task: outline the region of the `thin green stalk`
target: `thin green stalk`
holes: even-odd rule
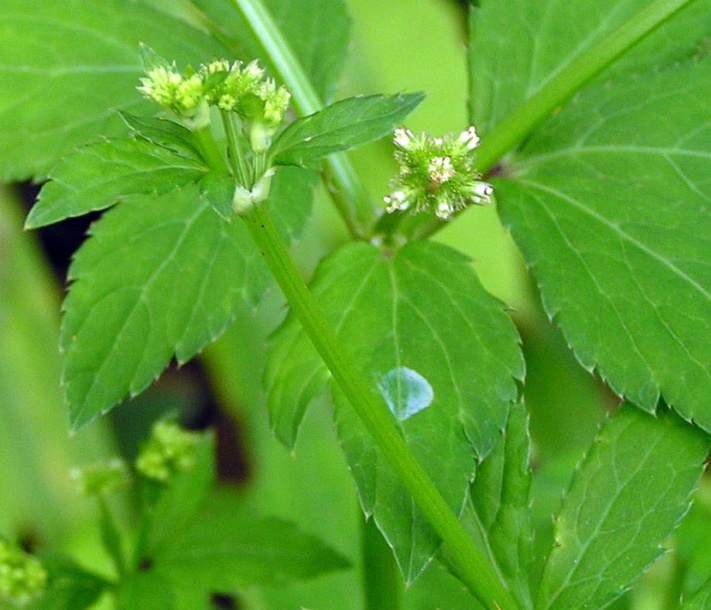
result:
[[[220,110],[220,114],[228,142],[229,160],[232,171],[239,185],[249,189],[252,186],[246,162],[242,154],[234,122],[234,118],[232,114],[224,110]]]
[[[97,498],[99,507],[100,517],[100,525],[101,537],[105,548],[110,555],[120,578],[127,573],[127,567],[118,526],[107,500],[101,494]]]
[[[492,130],[483,140],[477,151],[478,168],[485,176],[510,151],[520,144],[557,108],[567,101],[586,84],[625,52],[694,0],[658,0],[639,12],[600,42],[577,57],[564,69]],[[424,239],[447,224],[433,219],[409,223],[408,227],[402,226],[403,232],[415,239]]]
[[[295,314],[339,386],[388,462],[448,548],[448,553],[457,566],[462,580],[487,609],[514,610],[517,606],[498,578],[489,562],[474,544],[463,527],[423,468],[412,455],[400,433],[384,400],[376,394],[337,338],[320,306],[308,289],[282,241],[265,206],[256,204],[243,217],[256,244]]]
[[[270,61],[275,72],[291,93],[294,107],[300,116],[307,116],[323,109],[323,103],[297,58],[261,0],[232,0],[233,4],[250,28]],[[324,177],[333,200],[352,236],[359,239],[369,238],[370,229],[377,219],[377,211],[366,190],[358,179],[355,170],[344,153],[331,155],[325,159],[323,167]]]

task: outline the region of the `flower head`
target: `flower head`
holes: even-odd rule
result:
[[[276,85],[273,79],[266,78],[265,71],[256,60],[245,65],[240,61],[230,62],[223,58],[200,66],[197,70],[188,69],[181,74],[174,63],[170,64],[146,47],[142,47],[146,74],[138,89],[144,96],[180,117],[189,126],[204,127],[209,121],[209,106],[215,106],[226,112],[235,112],[242,120],[245,133],[257,150],[266,150],[271,141],[271,137],[283,121],[290,99],[290,94],[284,87]]]
[[[17,605],[25,605],[42,594],[47,584],[48,576],[46,570],[38,558],[25,552],[17,546],[0,537],[0,600],[7,600]]]
[[[432,137],[424,133],[416,136],[407,128],[397,128],[394,133],[395,157],[400,166],[399,172],[390,183],[391,193],[384,198],[389,213],[411,209],[416,213],[432,210],[439,218],[448,219],[456,212],[472,204],[482,204],[489,203],[493,188],[488,184],[479,180],[481,176],[474,164],[474,151],[479,141],[476,129],[472,126],[457,136],[451,134],[441,137]]]
[[[136,470],[147,478],[163,483],[167,483],[173,473],[190,470],[193,466],[195,457],[195,448],[201,437],[199,433],[189,432],[172,422],[161,420],[153,425],[151,437],[140,453],[136,461]]]
[[[72,470],[71,477],[76,484],[77,488],[82,495],[91,496],[99,496],[121,488],[128,484],[129,480],[129,475],[128,468],[125,462],[118,458],[114,458],[106,462],[92,465],[81,468],[76,468]]]

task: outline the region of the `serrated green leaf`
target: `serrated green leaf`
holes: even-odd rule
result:
[[[350,24],[344,0],[292,0],[288,2],[281,0],[264,0],[264,4],[307,75],[312,85],[324,102],[330,102],[336,83],[348,55]],[[219,27],[228,38],[239,59],[261,58],[263,64],[270,65],[259,43],[255,40],[251,29],[241,18],[231,0],[193,0],[194,4],[203,10],[215,27]]]
[[[234,495],[217,495],[211,497],[194,519],[169,540],[153,557],[153,569],[171,581],[177,590],[182,586],[210,591],[233,592],[250,586],[274,584],[315,577],[320,574],[349,567],[349,562],[314,537],[299,531],[293,524],[277,519],[257,516],[239,506]]]
[[[516,332],[500,303],[484,292],[465,257],[439,244],[416,242],[394,252],[385,252],[366,244],[351,244],[322,262],[311,287],[344,344],[389,403],[412,452],[419,459],[455,511],[460,513],[475,466],[475,455],[486,456],[495,445],[517,392],[514,380],[523,377],[523,365]],[[382,458],[346,400],[337,390],[334,394],[338,431],[366,514],[372,513],[392,547],[407,580],[414,581],[439,544],[415,504]],[[270,414],[278,437],[291,446],[308,402],[323,390],[329,374],[294,318],[290,317],[275,337],[268,368]]]
[[[487,548],[515,598],[522,608],[531,609],[532,604],[529,580],[532,555],[533,532],[531,523],[530,498],[531,475],[529,464],[531,447],[527,426],[527,414],[523,404],[512,406],[507,425],[499,442],[491,453],[479,466],[470,493],[471,503],[476,514],[476,519]]]
[[[120,116],[133,132],[134,136],[138,138],[143,138],[158,145],[173,151],[179,155],[191,159],[202,159],[198,143],[193,132],[173,121],[159,118],[138,116],[125,112],[121,112]]]
[[[139,2],[120,0],[105,0],[88,8],[83,0],[36,0],[29,3],[22,0],[4,0],[0,5],[0,158],[0,176],[6,179],[21,179],[45,176],[57,161],[76,146],[90,142],[100,135],[110,135],[125,132],[125,125],[116,111],[122,109],[134,111],[147,105],[135,89],[143,72],[139,54],[139,42],[146,42],[162,55],[181,64],[191,62],[195,65],[227,54],[227,49],[208,36]]]
[[[711,341],[711,276],[708,257],[711,250],[711,215],[707,214],[711,193],[711,129],[707,119],[711,114],[711,60],[646,75],[620,87],[603,87],[589,91],[533,136],[516,162],[515,179],[497,183],[499,210],[537,278],[546,310],[555,319],[584,367],[596,369],[613,389],[648,411],[654,411],[660,394],[681,414],[711,432]]]
[[[365,97],[358,96],[339,101],[317,113],[297,120],[286,128],[275,141],[270,151],[275,164],[309,167],[318,166],[321,158],[329,154],[359,146],[383,136],[392,131],[425,97],[421,94],[401,94],[391,96],[377,95]]]
[[[166,148],[142,139],[122,139],[111,141],[104,141],[81,148],[52,171],[49,182],[43,187],[38,201],[29,214],[26,223],[26,228],[36,228],[93,211],[102,210],[132,195],[160,195],[198,180],[207,174],[208,168],[199,158],[180,156]]]
[[[144,196],[132,197],[111,209],[92,229],[92,235],[77,253],[69,273],[72,285],[64,305],[61,345],[64,355],[63,387],[73,429],[79,428],[112,407],[128,395],[134,395],[143,390],[160,374],[173,356],[183,363],[221,334],[231,321],[239,303],[255,304],[269,282],[268,272],[240,219],[227,222],[212,209],[214,204],[202,197],[198,185],[189,185],[157,197]],[[283,168],[275,177],[269,201],[285,239],[299,234],[310,206],[313,175],[302,170]]]
[[[691,495],[699,480],[710,445],[709,438],[683,421],[671,411],[665,410],[654,417],[630,406],[623,406],[605,425],[576,474],[555,525],[555,542],[545,569],[536,606],[537,610],[567,610],[571,608],[603,608],[621,594],[662,551],[661,545],[688,509]]]
[[[470,120],[483,135],[534,94],[562,69],[649,4],[652,0],[546,0],[535,2],[524,0],[498,0],[494,2],[486,0],[471,7],[469,59],[470,89],[469,108]],[[626,72],[646,70],[653,66],[690,58],[698,52],[711,27],[711,0],[697,0],[681,11],[605,71],[599,79],[622,78]]]
[[[711,605],[711,579],[708,579],[702,586],[693,596],[681,605],[680,610],[707,610]]]

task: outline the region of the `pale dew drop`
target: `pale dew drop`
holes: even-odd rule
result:
[[[393,414],[399,421],[403,421],[429,407],[433,400],[434,394],[432,387],[424,377],[415,371],[406,367],[400,367],[390,371],[382,377],[378,383],[378,387]]]

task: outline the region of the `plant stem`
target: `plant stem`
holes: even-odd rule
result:
[[[245,160],[239,141],[239,137],[236,129],[234,116],[230,113],[224,110],[219,110],[227,139],[230,165],[239,186],[241,186],[249,190],[253,185],[248,166]]]
[[[657,28],[676,13],[695,0],[658,0],[639,12],[596,45],[575,58],[570,64],[499,124],[484,138],[477,152],[477,168],[485,175],[509,152],[523,141],[558,108],[621,55]],[[403,232],[415,239],[422,239],[445,227],[446,223],[429,219],[408,223],[408,227],[403,226]]]
[[[291,93],[294,107],[300,116],[307,116],[323,109],[323,103],[297,58],[261,0],[232,0],[233,4],[250,28],[271,63],[273,69]],[[345,154],[340,153],[327,156],[323,165],[324,177],[333,200],[349,231],[354,238],[363,239],[370,237],[372,224],[377,220],[378,212],[366,190],[358,179],[355,171]]]
[[[105,548],[110,555],[116,568],[119,579],[127,573],[127,568],[118,527],[111,510],[107,501],[102,495],[97,496],[100,515],[100,525],[101,537]]]
[[[256,205],[244,213],[243,217],[253,238],[292,309],[342,391],[366,427],[379,449],[448,548],[448,552],[458,569],[460,576],[472,593],[488,609],[513,610],[517,607],[486,558],[473,543],[466,531],[423,468],[412,455],[394,422],[392,415],[381,396],[375,393],[350,356],[337,338],[322,309],[308,289],[280,238],[265,205]]]

